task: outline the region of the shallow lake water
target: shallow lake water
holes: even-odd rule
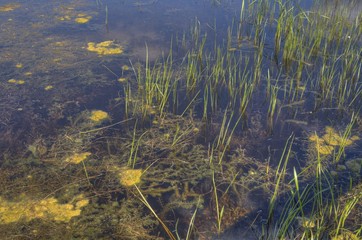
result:
[[[276,239],[282,236],[286,239],[309,239],[317,231],[321,239],[342,239],[349,234],[357,239],[361,236],[361,225],[362,121],[361,109],[362,99],[362,4],[358,1],[324,1],[144,0],[0,1],[0,239]],[[340,206],[352,206],[342,232],[338,227],[341,222],[331,215],[329,222],[316,216],[327,211],[317,208],[331,203]],[[286,212],[297,213],[285,219]],[[293,209],[293,200],[301,206]]]

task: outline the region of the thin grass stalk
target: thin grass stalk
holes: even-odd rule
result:
[[[335,162],[339,162],[341,158],[344,154],[345,146],[346,148],[348,139],[351,135],[352,129],[354,125],[357,120],[358,116],[353,113],[349,124],[347,126],[344,132],[342,137],[342,141],[340,142],[340,146],[334,160]]]
[[[142,193],[141,190],[136,186],[138,185],[134,185],[134,186],[138,192],[140,196],[140,201],[147,207],[160,223],[163,228],[168,236],[169,236],[171,240],[176,240],[176,239],[170,230],[167,226],[160,218],[149,203],[145,197]]]
[[[192,231],[194,227],[194,222],[196,217],[197,211],[201,200],[201,196],[200,198],[199,196],[197,204],[195,208],[195,210],[190,220],[189,226],[188,229],[186,236],[186,238],[184,239],[188,240],[190,239]]]
[[[221,232],[221,227],[222,221],[224,210],[224,205],[220,210],[218,198],[217,189],[215,181],[215,172],[213,171],[212,179],[213,183],[213,191],[215,200],[215,204],[217,217],[217,233],[220,234]]]
[[[270,223],[273,217],[275,208],[275,204],[280,188],[280,186],[286,174],[286,169],[291,153],[291,148],[294,140],[294,136],[292,134],[287,140],[281,156],[280,159],[278,166],[276,170],[276,176],[275,187],[273,195],[269,203],[268,220],[269,224]]]

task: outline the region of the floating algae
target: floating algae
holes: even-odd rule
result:
[[[94,122],[99,123],[109,118],[109,117],[108,113],[101,110],[93,110],[90,115],[89,119]]]
[[[87,50],[89,51],[98,53],[100,55],[113,55],[122,54],[123,52],[123,47],[118,44],[114,43],[114,41],[106,41],[98,43],[90,42],[88,44]]]
[[[76,164],[78,164],[87,159],[87,157],[91,155],[91,153],[89,152],[85,152],[83,153],[78,153],[74,154],[66,159],[65,161],[69,163]]]
[[[54,88],[53,87],[52,85],[48,85],[44,88],[44,90],[48,91]]]
[[[21,220],[30,221],[36,218],[53,220],[59,222],[69,222],[72,218],[81,214],[81,208],[87,206],[89,202],[83,195],[79,195],[75,197],[76,202],[72,203],[60,204],[57,199],[53,197],[47,198],[40,200],[31,199],[27,197],[23,196],[21,200],[17,202],[13,202],[5,200],[0,197],[0,224],[6,224],[20,221]]]
[[[309,138],[310,141],[315,142],[315,145],[316,149],[320,154],[327,155],[331,154],[335,148],[339,146],[344,146],[343,147],[352,145],[354,141],[359,140],[359,137],[355,135],[349,138],[345,138],[339,135],[332,127],[328,126],[325,129],[325,134],[321,137],[320,137],[316,134],[311,135]]]
[[[23,80],[10,79],[9,78],[8,83],[18,84],[16,85],[21,85],[25,84],[25,81]]]
[[[12,4],[8,4],[1,6],[0,7],[0,12],[7,12],[12,11],[20,7],[20,4],[14,3],[10,3]]]
[[[118,82],[123,83],[127,81],[127,78],[122,77],[118,79]]]
[[[85,14],[84,13],[80,13],[80,15],[79,13],[75,19],[75,22],[80,24],[84,24],[88,22],[92,19],[92,17]]]
[[[126,186],[124,187],[129,187],[134,185],[140,183],[142,174],[142,169],[136,169],[122,168],[120,169],[119,170],[119,174],[118,174],[121,185]]]

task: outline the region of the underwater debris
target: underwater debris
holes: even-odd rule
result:
[[[79,13],[81,14],[78,14],[74,21],[77,23],[82,24],[84,24],[88,22],[92,19],[92,17],[87,15],[83,13]]]
[[[331,154],[335,148],[335,147],[342,146],[348,146],[352,145],[354,141],[359,140],[359,137],[355,135],[349,138],[344,138],[337,133],[332,127],[328,126],[325,129],[325,134],[321,137],[320,137],[316,134],[311,135],[309,138],[310,141],[315,142],[316,146],[315,144],[316,149],[320,154],[327,155]]]
[[[132,185],[137,184],[141,182],[142,170],[143,169],[130,169],[125,167],[125,168],[118,169],[120,170],[119,174],[118,174],[121,185],[127,187],[134,186]]]
[[[7,5],[0,6],[0,12],[7,12],[12,11],[20,7],[20,4],[16,3],[12,3],[8,4],[5,4]]]
[[[114,41],[105,41],[97,44],[93,42],[89,42],[88,45],[87,50],[89,51],[98,53],[100,55],[113,55],[122,54],[123,52],[123,47],[118,44],[114,43]]]
[[[93,110],[91,113],[90,117],[89,118],[91,121],[99,123],[109,118],[109,116],[107,112],[100,110]]]
[[[78,164],[83,161],[87,159],[87,157],[91,155],[91,153],[89,152],[85,152],[83,153],[77,153],[69,157],[65,160],[66,162],[74,164]]]
[[[13,83],[14,84],[21,85],[25,84],[25,81],[23,80],[10,79],[9,81],[8,79],[8,83]]]
[[[57,199],[53,197],[47,198],[41,200],[37,200],[31,199],[25,196],[22,196],[20,201],[14,202],[8,201],[0,197],[0,224],[6,224],[20,221],[21,220],[30,221],[37,218],[43,219],[47,219],[56,221],[61,222],[69,222],[72,218],[81,214],[81,209],[89,204],[89,200],[87,199],[81,194],[75,197],[76,202],[74,203],[59,204]]]

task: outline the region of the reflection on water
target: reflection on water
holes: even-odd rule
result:
[[[288,234],[293,238],[309,238],[318,231],[320,238],[358,237],[361,233],[357,228],[361,218],[361,138],[362,123],[360,111],[362,100],[361,64],[362,4],[358,1],[244,1],[110,0],[84,1],[1,1],[0,9],[0,239],[7,239],[231,239],[278,238]],[[345,206],[351,206],[346,221],[323,215],[329,222],[317,218],[327,203],[343,212]]]

